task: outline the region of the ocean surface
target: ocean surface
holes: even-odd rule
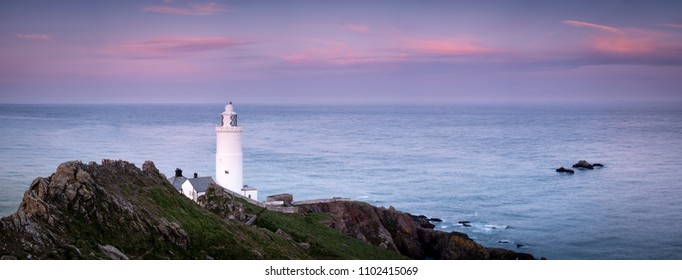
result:
[[[483,245],[512,249],[551,259],[682,259],[682,104],[635,104],[619,103],[595,105],[328,106],[267,106],[234,104],[243,130],[245,183],[259,188],[259,199],[278,193],[292,193],[296,200],[341,196],[444,220],[436,226],[442,231],[461,231]],[[0,186],[0,215],[5,216],[15,211],[33,178],[49,176],[61,162],[75,160],[99,162],[103,159],[125,159],[139,166],[146,160],[153,160],[163,173],[172,177],[177,166],[186,173],[214,176],[215,128],[224,104],[207,105],[0,105],[0,172],[4,181]],[[605,164],[604,168],[577,172],[572,175],[555,173],[559,166],[569,167],[580,159]],[[458,221],[470,221],[471,227],[463,227]]]

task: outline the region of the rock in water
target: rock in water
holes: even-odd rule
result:
[[[594,167],[604,167],[604,165],[600,163],[595,163],[591,165]]]
[[[580,161],[572,166],[573,168],[588,169],[593,169],[593,165],[588,163],[588,162],[584,160],[580,160]]]
[[[575,171],[571,169],[567,169],[563,167],[559,167],[561,168],[556,169],[556,172],[563,173],[573,174],[574,172]]]

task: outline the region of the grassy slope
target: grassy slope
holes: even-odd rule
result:
[[[246,208],[246,212],[250,214],[254,214],[258,213],[258,217],[253,225],[275,232],[280,229],[287,233],[297,243],[306,243],[311,246],[305,251],[312,259],[405,259],[407,258],[395,252],[384,249],[355,239],[328,227],[320,222],[330,217],[324,213],[292,214],[287,214],[265,210],[261,208],[248,203],[240,198],[232,198],[243,204]],[[206,199],[213,200],[227,199],[221,196],[212,196],[210,192]]]
[[[184,258],[207,255],[219,259],[305,259],[309,258],[305,252],[287,240],[268,231],[234,222],[226,223],[217,216],[201,208],[193,202],[181,196],[163,192],[159,189],[155,189],[151,194],[152,199],[160,208],[162,215],[178,222],[190,237],[191,245]]]
[[[406,259],[405,257],[394,252],[366,243],[345,235],[319,223],[323,220],[329,218],[327,214],[321,213],[297,214],[287,214],[269,211],[264,211],[255,222],[258,226],[274,231],[281,229],[291,236],[295,241],[307,243],[311,245],[309,253],[318,259]]]

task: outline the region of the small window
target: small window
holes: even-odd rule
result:
[[[223,171],[226,173],[224,174],[229,174],[229,171],[227,170]]]
[[[248,198],[251,198],[251,195],[249,193]]]

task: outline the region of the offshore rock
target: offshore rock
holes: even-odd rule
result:
[[[563,168],[565,167],[561,167],[557,169],[556,168],[556,172],[560,173],[564,173],[573,174],[575,171],[571,169]]]
[[[470,239],[466,234],[455,232],[445,232],[433,230],[431,226],[425,226],[423,222],[426,217],[415,216],[398,211],[391,207],[387,209],[373,206],[364,202],[350,201],[339,201],[335,202],[299,205],[301,212],[322,212],[331,214],[331,218],[324,222],[329,226],[339,231],[374,245],[393,250],[413,259],[533,259],[533,255],[495,248],[486,248]]]
[[[580,161],[572,166],[573,168],[588,169],[592,169],[594,168],[592,164],[590,164],[586,161],[584,160],[580,160]]]

